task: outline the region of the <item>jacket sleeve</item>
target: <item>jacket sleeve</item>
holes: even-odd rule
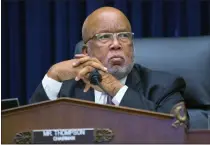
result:
[[[29,101],[30,104],[39,102],[49,100],[49,99],[43,87],[42,83],[40,83],[33,94]]]

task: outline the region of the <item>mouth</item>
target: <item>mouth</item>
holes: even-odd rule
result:
[[[110,57],[109,61],[110,61],[112,65],[119,65],[123,64],[124,60],[124,57],[117,55]]]

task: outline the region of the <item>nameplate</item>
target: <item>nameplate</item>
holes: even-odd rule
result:
[[[25,132],[17,133],[14,139],[14,142],[17,143],[24,143],[43,144],[63,144],[61,143],[70,144],[82,144],[87,143],[85,144],[100,143],[108,143],[112,140],[114,135],[112,131],[112,130],[104,128],[99,129],[93,128],[78,128],[76,129],[48,129],[38,130],[34,130],[31,132]]]

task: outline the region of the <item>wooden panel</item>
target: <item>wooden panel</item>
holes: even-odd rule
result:
[[[186,143],[195,144],[210,144],[210,130],[190,130],[189,132],[188,130],[187,137]]]
[[[112,143],[184,143],[185,137],[185,130],[182,128],[175,128],[171,125],[174,121],[173,116],[161,113],[140,110],[123,107],[117,107],[109,105],[102,105],[90,102],[73,99],[61,99],[54,101],[49,101],[45,102],[9,110],[10,111],[2,111],[2,143],[12,143],[13,138],[17,132],[30,131],[34,129],[73,128],[111,128],[114,132],[115,136]]]

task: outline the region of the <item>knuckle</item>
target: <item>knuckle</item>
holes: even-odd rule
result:
[[[95,63],[94,62],[90,62],[89,65],[94,66],[95,66]]]
[[[91,66],[88,66],[87,68],[89,73],[90,72],[93,70]]]
[[[98,62],[98,59],[94,57],[93,60],[94,61]]]
[[[90,56],[86,56],[84,59],[87,61],[87,60],[91,59]]]
[[[82,74],[82,71],[81,70],[78,74],[79,78]]]
[[[90,60],[89,62],[88,60],[86,63],[86,66],[90,66],[91,64]]]
[[[87,77],[88,79],[90,75],[90,74],[88,72]]]

